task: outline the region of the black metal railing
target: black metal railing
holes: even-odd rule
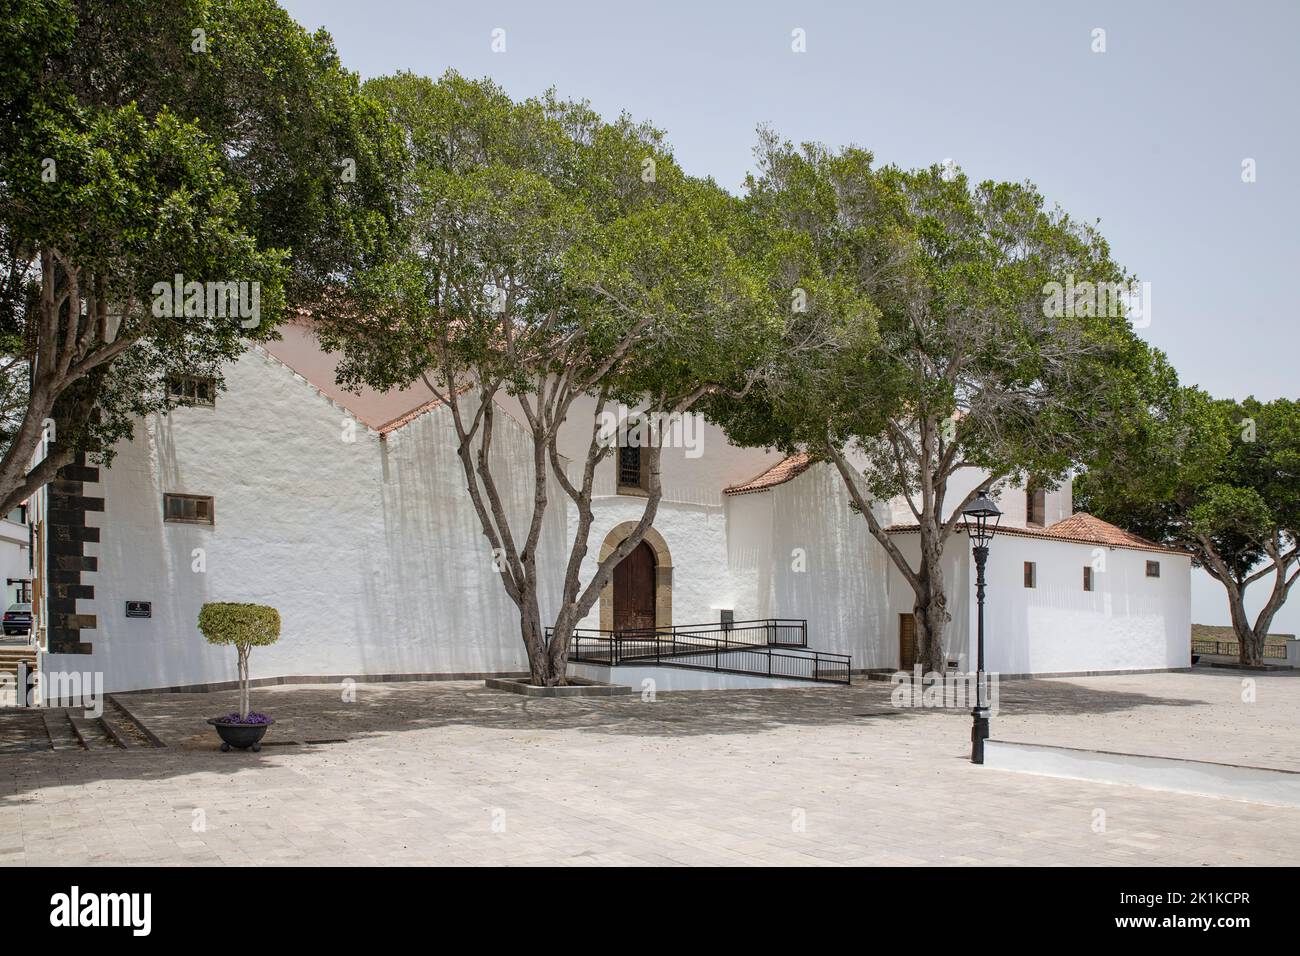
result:
[[[753,620],[692,625],[676,625],[663,628],[642,628],[622,629],[619,633],[632,637],[645,637],[653,635],[660,639],[669,638],[685,642],[694,637],[703,637],[739,645],[760,646],[807,647],[807,621],[800,619],[761,619]]]
[[[659,629],[625,629],[619,630],[575,629],[570,642],[569,661],[611,666],[636,663],[691,668],[755,676],[850,684],[851,655],[807,650],[807,621],[790,619],[771,619],[720,624],[682,625]],[[554,629],[548,628],[545,636],[550,640]]]
[[[1234,641],[1230,642],[1198,639],[1192,641],[1192,652],[1196,654],[1239,657],[1240,651],[1240,644]],[[1262,658],[1286,660],[1286,647],[1282,644],[1273,644],[1265,643]]]

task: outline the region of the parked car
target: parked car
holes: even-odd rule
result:
[[[3,615],[3,631],[5,635],[20,634],[26,634],[30,632],[32,617],[32,606],[30,602],[24,603],[12,603]]]

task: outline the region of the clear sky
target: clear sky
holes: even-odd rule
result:
[[[1098,219],[1119,261],[1150,285],[1151,323],[1141,333],[1169,355],[1184,380],[1221,396],[1298,397],[1294,374],[1299,339],[1293,289],[1300,266],[1300,2],[1064,2],[937,0],[913,3],[749,2],[429,2],[425,0],[280,0],[302,24],[330,31],[346,64],[367,78],[404,69],[436,76],[448,68],[492,78],[517,97],[554,87],[564,96],[587,99],[606,116],[625,111],[664,128],[683,167],[738,191],[750,165],[756,124],[771,123],[786,139],[866,146],[882,161],[918,167],[951,158],[975,179],[1029,180],[1078,218]],[[1221,588],[1207,580],[1194,583],[1193,621],[1227,623]],[[1300,631],[1299,596],[1275,623],[1274,630]],[[806,53],[792,51],[794,30],[804,30]],[[1243,160],[1254,160],[1255,182],[1243,182]],[[505,50],[493,52],[493,30],[504,30]],[[1096,29],[1104,30],[1105,52],[1094,52]]]

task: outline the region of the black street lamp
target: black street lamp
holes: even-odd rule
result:
[[[989,711],[987,705],[987,693],[984,689],[986,678],[984,671],[984,623],[985,571],[990,543],[996,532],[1002,513],[988,496],[988,488],[982,488],[975,499],[963,510],[964,526],[974,546],[973,553],[976,566],[976,592],[978,608],[977,641],[976,704],[972,711],[973,723],[971,737],[972,744],[971,761],[977,764],[984,763],[984,741],[989,735]]]

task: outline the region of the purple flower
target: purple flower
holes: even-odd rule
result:
[[[270,716],[263,713],[250,711],[246,718],[241,719],[240,715],[237,712],[218,719],[225,723],[244,724],[267,724],[271,722]]]

